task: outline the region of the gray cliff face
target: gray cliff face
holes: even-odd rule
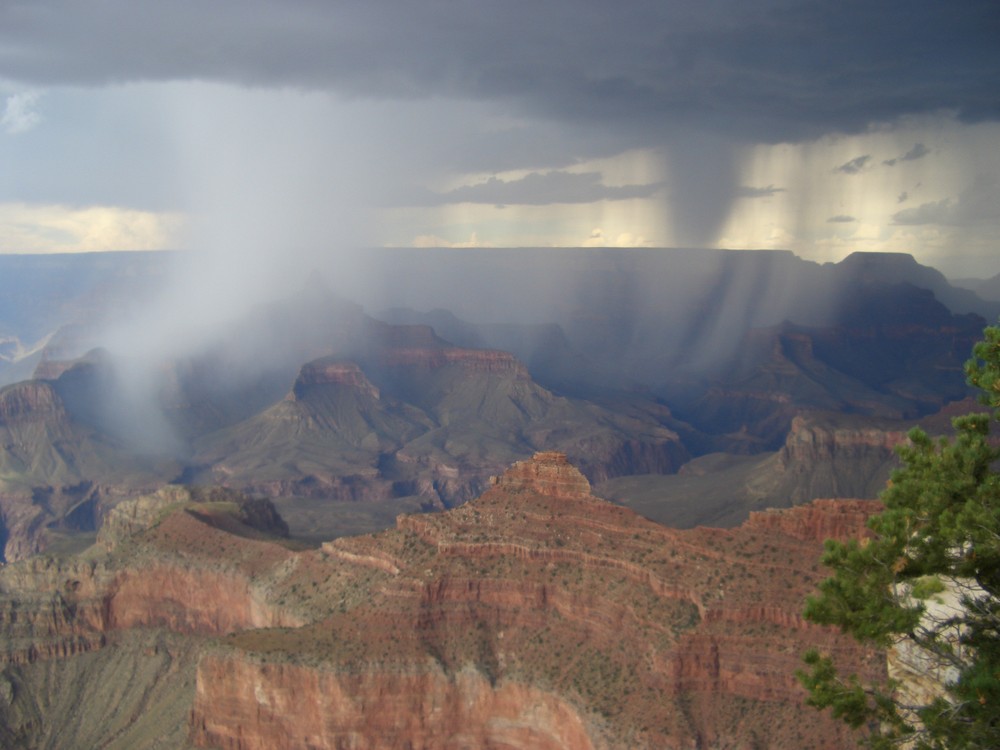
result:
[[[906,441],[906,430],[871,427],[853,427],[832,425],[804,417],[796,417],[783,447],[772,464],[777,483],[792,504],[803,502],[819,497],[874,498],[883,490],[892,470],[899,464],[894,451],[896,446]]]

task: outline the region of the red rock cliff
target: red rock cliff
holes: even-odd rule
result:
[[[748,528],[787,535],[799,539],[822,543],[826,538],[842,541],[867,537],[871,533],[866,525],[869,518],[884,508],[879,502],[868,500],[814,500],[810,504],[789,509],[752,512],[746,524]]]
[[[449,675],[433,662],[391,674],[377,669],[351,674],[284,663],[256,664],[237,657],[205,656],[198,667],[198,686],[193,711],[193,740],[196,745],[231,750],[290,750],[304,747],[327,750],[361,746],[369,750],[481,748],[532,748],[536,750],[588,750],[593,747],[576,712],[564,700],[533,687],[509,684],[496,688],[472,668]]]
[[[498,491],[511,493],[530,492],[555,498],[570,499],[578,499],[590,496],[590,484],[580,471],[571,465],[564,454],[553,451],[536,452],[530,460],[517,462],[501,476],[491,478],[491,483]]]
[[[697,529],[685,533],[663,528],[591,495],[585,479],[559,454],[546,452],[514,465],[480,498],[450,512],[401,516],[397,530],[377,536],[341,539],[323,546],[315,565],[318,578],[339,577],[343,584],[327,584],[333,608],[330,619],[298,629],[245,632],[227,639],[228,648],[201,663],[193,720],[198,744],[223,747],[395,747],[517,747],[684,748],[704,745],[839,748],[851,743],[841,725],[807,708],[794,674],[807,647],[821,647],[869,674],[882,668],[881,654],[864,652],[838,634],[806,623],[801,616],[802,601],[821,577],[819,536],[828,530],[848,534],[863,527],[864,506],[829,502],[791,511],[791,521],[769,513],[737,530]],[[284,718],[294,697],[305,707],[301,725]],[[358,577],[368,582],[359,593]]]
[[[65,561],[36,557],[0,567],[0,663],[26,663],[100,648],[111,631],[142,627],[162,627],[179,633],[217,635],[258,627],[302,625],[304,619],[268,598],[269,570],[289,558],[289,553],[274,542],[238,537],[214,525],[208,515],[201,518],[185,509],[176,507],[161,520],[151,513],[144,529],[137,524],[142,515],[129,514],[133,525],[120,527],[117,540],[104,539],[108,546],[120,546],[127,531],[134,537],[116,559],[89,561],[71,559]],[[190,494],[178,488],[151,499],[153,507],[163,511]],[[129,501],[131,505],[146,508],[148,503]],[[246,529],[239,521],[231,525]]]
[[[191,715],[192,741],[203,747],[249,748],[595,748],[795,747],[842,748],[852,743],[842,725],[808,708],[793,675],[807,647],[836,652],[843,663],[872,675],[884,667],[884,655],[862,651],[837,633],[802,621],[803,599],[822,577],[818,536],[860,529],[866,506],[828,501],[782,513],[760,514],[739,529],[668,530],[590,494],[586,481],[559,453],[542,453],[509,469],[482,497],[450,512],[401,516],[394,531],[337,540],[318,549],[293,551],[238,523],[223,501],[169,508],[144,531],[133,526],[142,513],[128,515],[128,537],[102,564],[9,566],[0,573],[0,625],[9,636],[8,663],[60,657],[104,646],[103,635],[124,629],[154,627],[221,637],[202,654]]]
[[[359,391],[372,398],[378,399],[380,395],[378,388],[371,383],[358,365],[352,362],[347,362],[328,359],[311,361],[302,367],[291,392],[287,398],[291,399],[300,396],[303,390],[311,386],[320,385],[341,385]]]

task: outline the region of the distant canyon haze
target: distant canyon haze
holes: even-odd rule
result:
[[[824,538],[862,539],[910,426],[947,434],[951,417],[974,409],[962,368],[986,323],[1000,314],[995,280],[954,282],[905,255],[858,254],[823,266],[784,252],[664,250],[377,250],[344,260],[351,278],[305,270],[295,293],[254,300],[221,289],[219,299],[187,306],[176,253],[0,256],[0,736],[5,747],[232,748],[368,747],[671,748],[710,747],[843,748],[857,740],[843,725],[807,707],[794,675],[806,648],[821,648],[872,679],[885,677],[886,654],[804,621],[803,600],[826,574],[819,561]]]
[[[325,536],[389,523],[388,507],[447,509],[478,495],[508,465],[539,450],[562,450],[604,494],[672,526],[740,523],[752,509],[785,506],[823,496],[875,497],[894,464],[892,449],[909,427],[968,397],[962,366],[984,325],[1000,316],[995,280],[953,282],[907,255],[857,253],[836,264],[818,264],[778,251],[531,249],[500,250],[368,249],[342,259],[350,278],[304,269],[297,293],[269,300],[242,300],[242,306],[190,321],[178,307],[177,253],[119,253],[49,256],[0,256],[0,412],[4,555],[10,561],[45,549],[64,534],[93,533],[117,501],[171,482],[228,487],[279,499]],[[332,511],[316,527],[314,508],[325,500]],[[342,530],[334,510],[345,508],[353,518]]]

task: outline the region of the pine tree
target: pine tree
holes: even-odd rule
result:
[[[805,616],[813,622],[838,626],[864,643],[918,656],[942,684],[939,696],[915,696],[904,680],[875,685],[863,683],[857,675],[840,676],[831,658],[812,651],[804,657],[809,668],[799,673],[813,707],[826,708],[855,728],[868,728],[867,744],[875,748],[907,747],[958,750],[964,748],[1000,748],[1000,476],[995,468],[1000,452],[989,440],[990,413],[953,419],[955,438],[933,440],[918,428],[909,432],[909,443],[898,450],[903,464],[880,497],[886,510],[870,519],[873,539],[843,543],[827,540],[822,560],[834,573],[807,602]],[[988,327],[965,368],[969,383],[982,391],[981,401],[993,410],[992,419],[1000,419],[1000,327]]]

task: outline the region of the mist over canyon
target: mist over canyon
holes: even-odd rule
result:
[[[427,747],[846,747],[854,740],[809,708],[792,675],[803,649],[824,644],[875,675],[885,660],[801,619],[801,600],[824,574],[817,562],[823,537],[859,537],[911,425],[947,433],[949,416],[974,409],[962,368],[984,326],[1000,317],[1000,299],[986,282],[953,282],[907,255],[855,253],[838,263],[819,264],[777,251],[372,249],[337,254],[335,264],[293,269],[300,281],[265,298],[212,288],[184,284],[175,253],[0,257],[0,537],[5,565],[0,574],[4,661],[0,698],[4,742],[13,747],[71,747],[56,740],[65,721],[96,745],[115,747]],[[121,682],[127,672],[147,703],[86,685]],[[67,717],[67,705],[79,702],[108,723]]]

